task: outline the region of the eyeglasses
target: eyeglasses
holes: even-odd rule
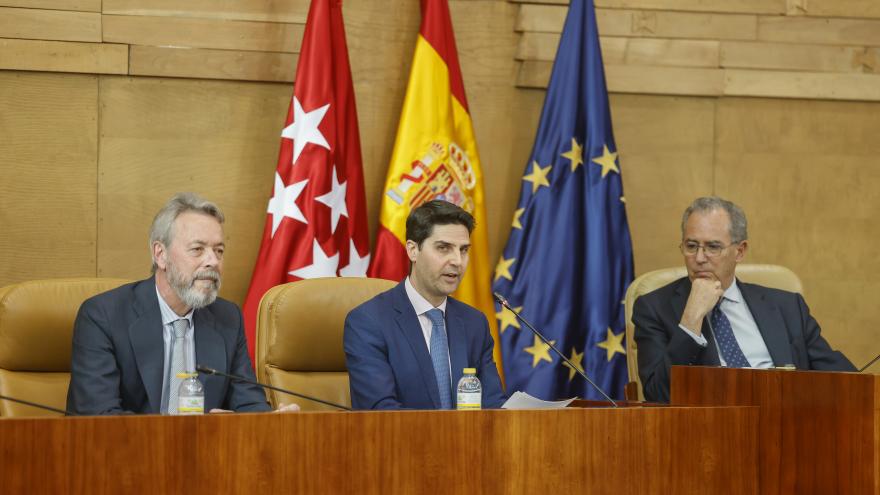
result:
[[[685,242],[679,246],[683,254],[687,256],[695,256],[701,248],[703,249],[704,255],[708,257],[714,257],[718,256],[727,248],[739,244],[735,242],[727,245],[725,245],[718,243],[710,243],[703,245],[696,242]]]

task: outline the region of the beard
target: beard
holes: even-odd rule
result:
[[[205,307],[213,303],[216,299],[221,283],[220,273],[216,270],[208,269],[195,272],[192,277],[188,277],[184,274],[178,271],[173,263],[166,259],[166,276],[168,281],[178,298],[190,308],[197,309]],[[194,285],[201,280],[208,280],[210,284],[207,291]]]

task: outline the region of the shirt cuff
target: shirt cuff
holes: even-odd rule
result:
[[[679,328],[687,334],[698,344],[703,347],[706,347],[708,342],[704,335],[698,335],[693,332],[687,328],[680,324],[679,323]]]

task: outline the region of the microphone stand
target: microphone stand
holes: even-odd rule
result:
[[[62,414],[68,416],[75,416],[72,412],[62,409],[60,409],[49,406],[28,401],[7,396],[3,395],[0,395],[0,400],[5,400],[22,404],[27,405],[32,407]]]
[[[258,382],[236,375],[229,374],[218,370],[200,365],[196,365],[196,371],[206,374],[221,376],[237,381],[259,386],[264,388],[273,390],[297,397],[337,408],[342,410],[351,411],[352,409],[348,407],[294,392],[278,387]]]

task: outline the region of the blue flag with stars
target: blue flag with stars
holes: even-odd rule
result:
[[[513,218],[510,236],[495,271],[493,290],[506,297],[516,309],[612,397],[622,398],[626,377],[624,295],[633,277],[632,245],[628,227],[617,150],[614,140],[594,9],[592,0],[572,0],[561,36],[532,153],[525,170],[519,202]],[[507,391],[523,390],[537,397],[550,400],[576,396],[598,400],[601,396],[510,313],[496,304]]]

